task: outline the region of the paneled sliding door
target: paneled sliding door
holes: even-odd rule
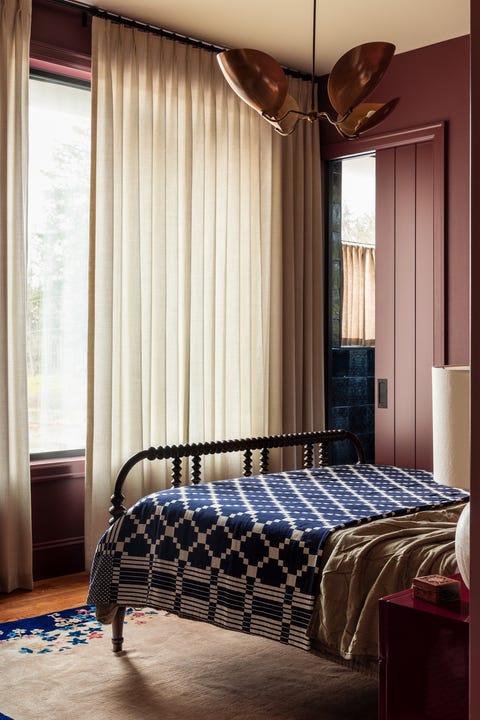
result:
[[[324,149],[323,158],[330,159],[375,151],[376,161],[376,236],[375,313],[376,317],[375,360],[375,463],[432,469],[432,415],[431,366],[445,364],[444,245],[444,128],[442,122],[427,127],[356,140],[350,144],[341,143]]]
[[[387,381],[386,403],[376,403],[375,418],[376,463],[391,463],[402,466],[432,469],[432,416],[431,367],[444,362],[443,165],[443,131],[440,138],[426,138],[377,151],[377,214],[376,316],[377,320],[376,369],[377,384]]]

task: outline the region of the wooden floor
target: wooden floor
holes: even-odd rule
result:
[[[85,572],[35,582],[33,591],[17,590],[8,594],[0,594],[0,623],[31,617],[47,613],[85,605],[88,590],[89,574]]]

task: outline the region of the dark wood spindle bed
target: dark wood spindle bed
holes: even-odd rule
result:
[[[426,471],[365,464],[362,444],[356,435],[343,429],[159,447],[140,451],[127,460],[118,473],[111,501],[110,529],[101,538],[93,561],[89,597],[101,622],[112,623],[113,651],[122,651],[126,607],[152,607],[237,630],[260,635],[318,653],[370,673],[376,672],[377,654],[376,617],[378,597],[406,588],[416,574],[455,573],[454,539],[457,520],[469,493],[437,484]],[[145,460],[169,460],[172,488],[144,497],[127,510],[124,506],[123,487],[132,469]],[[243,453],[243,478],[209,481],[203,477],[203,458],[226,453]],[[302,448],[301,469],[270,472],[271,450]],[[356,461],[348,465],[328,465],[333,442],[350,442]],[[188,458],[190,485],[181,484],[184,461]],[[254,461],[258,460],[259,472],[253,476]]]

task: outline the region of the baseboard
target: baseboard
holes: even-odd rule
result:
[[[84,548],[84,536],[76,538],[66,538],[62,540],[58,540],[33,544],[33,577],[34,581],[70,574],[81,572],[85,569]]]

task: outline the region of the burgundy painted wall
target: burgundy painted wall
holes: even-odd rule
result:
[[[476,0],[471,0],[471,128],[471,278],[471,398],[471,438],[478,438],[480,431],[480,404],[474,401],[480,396],[480,322],[478,309],[480,305],[480,284],[478,280],[480,273],[480,204],[478,200],[480,196],[480,135],[478,131],[480,120],[480,3]],[[470,655],[470,719],[475,720],[480,717],[480,684],[478,680],[480,676],[480,565],[472,561],[470,578],[471,590]],[[470,523],[472,555],[474,559],[480,550],[480,484],[477,447],[476,442],[472,440],[471,449],[471,516],[478,521]]]
[[[33,546],[33,579],[38,580],[70,573],[83,571],[85,565],[84,560],[84,489],[85,463],[83,458],[62,458],[31,462],[32,522]]]
[[[367,100],[386,101],[400,96],[399,106],[382,124],[365,135],[410,128],[439,121],[446,121],[446,220],[445,224],[446,244],[446,364],[461,365],[469,363],[469,116],[469,35],[394,56],[392,62],[379,86]],[[329,125],[323,124],[321,128],[322,145],[344,140]],[[325,81],[321,87],[321,108],[325,106]],[[350,143],[355,154],[355,140]]]
[[[31,67],[89,81],[91,74],[91,16],[77,7],[60,4],[46,0],[32,0],[31,51]]]

